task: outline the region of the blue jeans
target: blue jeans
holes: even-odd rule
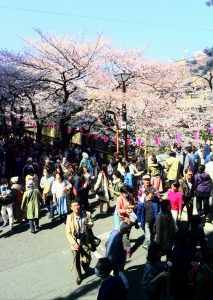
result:
[[[154,240],[155,233],[154,232],[154,223],[145,223],[144,233],[145,237],[143,244],[145,246],[148,248],[148,247]]]

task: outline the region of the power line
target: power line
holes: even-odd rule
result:
[[[171,28],[182,29],[186,29],[198,31],[204,31],[213,32],[213,29],[201,28],[195,27],[191,27],[179,25],[174,25],[162,24],[152,23],[137,21],[130,20],[118,19],[99,17],[94,16],[82,15],[71,14],[64,12],[58,12],[42,10],[32,9],[13,7],[0,5],[0,8],[21,11],[23,12],[38,13],[63,16],[86,19],[91,19],[95,20],[112,22],[123,23],[133,24],[149,26],[158,27]]]

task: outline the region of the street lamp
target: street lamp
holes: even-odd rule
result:
[[[126,105],[124,102],[122,105],[122,110],[123,132],[124,145],[123,152],[124,157],[127,159],[128,154],[127,149],[127,122],[126,124],[127,118],[127,112]],[[117,80],[122,86],[122,92],[125,93],[126,93],[126,83],[129,78],[130,78],[131,74],[132,73],[128,73],[125,72],[117,74],[116,73],[115,77]]]
[[[132,73],[128,73],[125,72],[121,73],[115,74],[115,77],[120,84],[122,84],[122,89],[123,93],[126,93],[126,83],[129,78],[130,78],[131,74]]]

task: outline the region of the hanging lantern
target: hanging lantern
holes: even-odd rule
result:
[[[136,144],[139,148],[140,147],[142,143],[142,139],[140,138],[136,138]]]
[[[181,136],[178,134],[176,134],[175,137],[175,141],[176,143],[180,143],[181,141]]]
[[[197,131],[193,133],[194,135],[194,139],[197,140],[198,140],[199,136],[199,132]]]
[[[117,138],[115,136],[112,140],[114,144],[117,144]]]
[[[86,133],[86,137],[89,138],[90,136],[90,132],[88,130]]]
[[[98,138],[98,134],[96,132],[94,135],[94,139],[97,140]]]
[[[160,144],[160,140],[158,136],[156,136],[155,139],[155,145],[159,145]]]
[[[126,141],[127,146],[130,146],[130,139],[128,137]]]
[[[104,135],[104,143],[107,143],[108,139],[108,137]]]
[[[70,135],[71,130],[70,126],[69,128],[68,126],[66,130],[68,135],[69,133]]]

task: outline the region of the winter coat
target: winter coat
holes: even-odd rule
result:
[[[160,245],[163,250],[166,250],[171,249],[174,244],[174,240],[177,229],[175,222],[172,216],[172,214],[166,214],[162,212],[161,212],[157,215],[156,226],[156,242]]]
[[[184,202],[189,202],[193,201],[194,193],[194,183],[192,180],[192,185],[191,190],[188,184],[186,179],[185,178],[181,178],[179,181],[180,185],[179,191],[182,192],[183,202],[186,203]]]
[[[104,195],[103,196],[99,195],[96,194],[96,199],[107,202],[109,202],[109,189],[108,191],[109,185],[108,180],[105,174],[101,171],[102,172],[99,172],[98,176],[97,181],[94,187],[94,190],[97,191],[99,187],[103,188],[104,191]]]
[[[168,157],[170,158],[166,159],[165,163],[165,167],[167,172],[167,179],[170,180],[175,180],[175,181],[179,179],[180,177],[180,167],[181,167],[179,159],[174,157]]]
[[[36,188],[34,189],[30,189],[25,191],[23,197],[21,207],[21,208],[23,211],[26,207],[26,216],[28,220],[39,218],[40,214],[41,208],[42,199],[40,191]]]
[[[146,195],[143,195],[138,202],[137,211],[137,223],[139,223],[141,224],[141,228],[144,229],[145,227],[145,212],[144,201],[146,201],[145,196]],[[152,201],[153,206],[154,218],[154,222],[156,222],[157,216],[159,212],[160,208],[159,201],[158,197],[154,196],[152,200],[148,200],[151,201]]]
[[[194,182],[195,194],[198,196],[203,193],[207,196],[209,195],[210,197],[211,187],[211,178],[209,174],[205,172],[203,174],[199,173],[195,174],[194,178]]]

